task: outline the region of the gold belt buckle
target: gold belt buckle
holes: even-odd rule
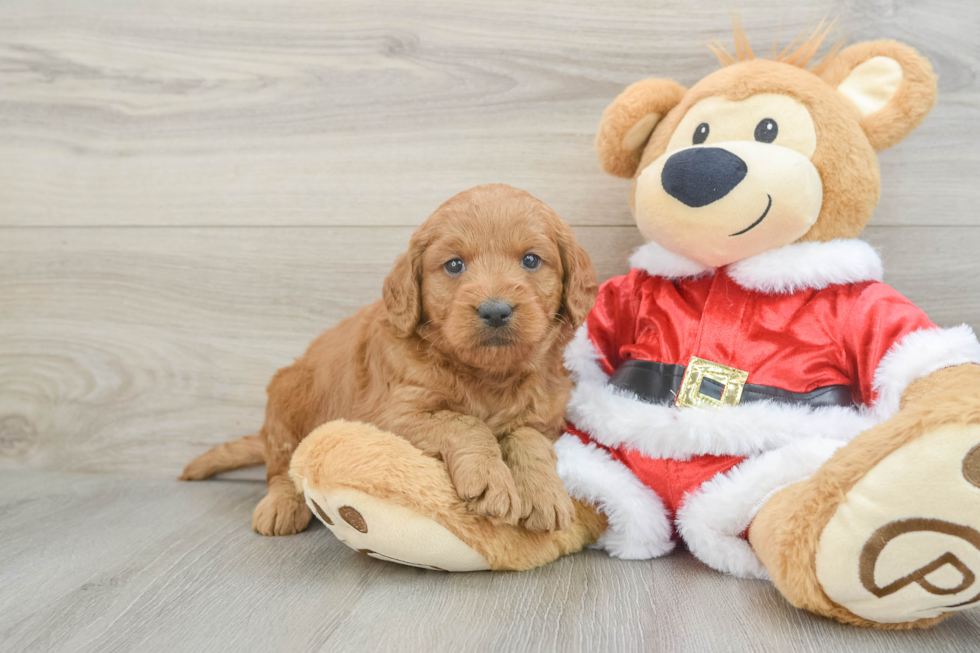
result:
[[[748,378],[748,372],[696,357],[692,357],[686,369],[682,383],[675,402],[677,406],[692,407],[723,406],[735,406],[739,404],[744,386]],[[710,382],[708,388],[702,387],[706,379]],[[705,394],[705,389],[720,397]],[[722,386],[719,394],[717,384]]]

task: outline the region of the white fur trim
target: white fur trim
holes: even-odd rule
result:
[[[558,459],[557,471],[571,497],[597,506],[607,516],[608,526],[595,545],[614,556],[626,559],[648,559],[666,554],[675,547],[671,539],[673,528],[660,497],[640,481],[631,471],[593,444],[584,445],[579,438],[566,433],[555,443],[554,448]]]
[[[594,345],[589,336],[587,325],[583,324],[576,332],[575,336],[566,347],[564,354],[564,366],[569,372],[571,377],[576,384],[605,384],[609,378],[599,365],[597,361],[603,358]]]
[[[691,260],[667,250],[655,242],[649,242],[635,250],[629,260],[630,267],[642,270],[653,276],[657,276],[672,279],[700,276],[709,273],[713,273],[715,268],[709,267]]]
[[[801,439],[824,438],[846,442],[878,422],[874,416],[854,408],[834,407],[813,408],[767,402],[754,402],[732,407],[692,409],[643,402],[631,394],[605,384],[579,383],[573,390],[567,409],[570,421],[598,442],[612,448],[625,446],[651,458],[670,458],[685,460],[697,455],[754,455],[781,447]]]
[[[726,473],[715,477],[701,486],[698,492],[688,496],[677,514],[678,530],[689,549],[697,558],[712,568],[742,577],[766,579],[770,576],[747,541],[739,536],[747,529],[762,506],[772,495],[789,485],[809,478],[844,442],[815,439],[795,443],[782,448],[745,461]]]
[[[966,324],[947,329],[929,329],[912,332],[893,345],[879,363],[874,376],[874,390],[877,396],[873,410],[880,420],[885,420],[898,412],[902,395],[909,384],[943,368],[970,363],[980,363],[980,345],[972,329]]]
[[[827,242],[812,242],[794,243],[733,263],[727,267],[728,274],[743,288],[769,294],[789,294],[805,289],[822,289],[832,285],[856,283],[866,281],[881,281],[883,277],[882,261],[872,246],[863,241],[854,239],[839,239]],[[673,279],[699,276],[713,271],[713,269],[675,254],[652,242],[637,249],[630,259],[631,267],[641,269],[652,275]]]
[[[822,289],[830,286],[883,280],[883,269],[881,259],[870,244],[854,239],[839,239],[827,242],[811,242],[795,243],[731,264],[727,271],[734,281],[744,288],[770,294],[789,294],[805,289]]]

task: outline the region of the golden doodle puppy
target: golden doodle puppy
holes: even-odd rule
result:
[[[383,298],[319,336],[297,362],[277,372],[269,385],[266,418],[260,434],[216,447],[187,465],[182,480],[200,480],[228,470],[266,463],[269,491],[253,512],[253,529],[265,535],[289,535],[305,529],[312,513],[288,476],[291,455],[306,435],[323,423],[341,419],[368,423],[401,436],[425,453],[443,461],[458,494],[473,512],[538,531],[568,529],[575,509],[558,476],[552,442],[560,433],[571,385],[562,365],[562,351],[591,308],[597,291],[597,278],[587,254],[576,242],[573,232],[552,209],[527,193],[505,185],[483,185],[458,194],[439,207],[411,237],[408,251],[399,257],[383,286]]]

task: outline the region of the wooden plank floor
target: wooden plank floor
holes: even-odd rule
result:
[[[882,250],[888,281],[926,309],[937,323],[980,325],[980,4],[973,0],[806,0],[801,2],[682,0],[447,1],[318,0],[7,0],[0,8],[0,650],[461,650],[976,650],[980,614],[961,615],[931,633],[873,634],[817,620],[788,607],[770,586],[712,573],[686,555],[649,563],[626,563],[589,552],[525,574],[442,575],[403,569],[352,555],[319,528],[295,538],[264,539],[250,533],[249,515],[262,483],[234,480],[190,486],[171,481],[185,462],[212,444],[256,431],[262,419],[265,382],[324,329],[379,296],[381,280],[413,229],[445,198],[476,183],[504,181],[536,193],[573,224],[603,279],[625,271],[628,252],[641,242],[627,209],[628,182],[601,174],[591,145],[602,108],[626,85],[647,76],[669,76],[688,86],[717,67],[704,45],[713,37],[730,42],[730,8],[737,7],[759,52],[781,32],[784,43],[824,15],[837,18],[837,35],[848,41],[895,37],[923,51],[940,74],[940,103],[908,141],[882,154],[883,198],[866,238]]]
[[[378,561],[353,552],[318,525],[298,536],[263,539],[247,526],[251,509],[264,491],[261,481],[222,481],[194,484],[113,476],[16,471],[0,487],[0,579],[0,649],[8,652],[55,650],[109,653],[120,651],[321,651],[363,653],[374,651],[780,651],[975,651],[980,637],[980,620],[963,613],[930,632],[882,632],[856,629],[812,617],[789,606],[768,582],[739,580],[709,570],[684,552],[657,561],[624,562],[590,550],[529,572],[452,574],[414,569]]]

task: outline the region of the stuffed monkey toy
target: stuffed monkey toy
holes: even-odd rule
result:
[[[592,544],[624,559],[646,559],[668,554],[680,541],[705,564],[740,577],[770,579],[793,605],[854,625],[888,629],[925,627],[980,603],[980,348],[969,326],[940,329],[915,305],[882,282],[882,263],[872,247],[856,238],[872,216],[880,191],[877,153],[900,142],[923,120],[936,101],[936,79],[927,60],[905,45],[889,41],[865,42],[832,53],[817,67],[810,63],[826,31],[769,60],[754,57],[743,32],[736,30],[736,56],[717,50],[722,67],[688,89],[665,79],[646,79],[627,88],[604,112],[595,145],[606,172],[633,180],[629,204],[646,243],[631,257],[629,274],[606,281],[587,320],[566,352],[566,365],[576,384],[568,409],[568,430],[555,444],[559,474],[576,503],[576,521],[563,532],[531,532],[470,513],[458,498],[443,467],[404,440],[366,425],[334,421],[305,438],[293,459],[292,476],[317,516],[346,544],[380,558],[444,570],[528,569]]]

